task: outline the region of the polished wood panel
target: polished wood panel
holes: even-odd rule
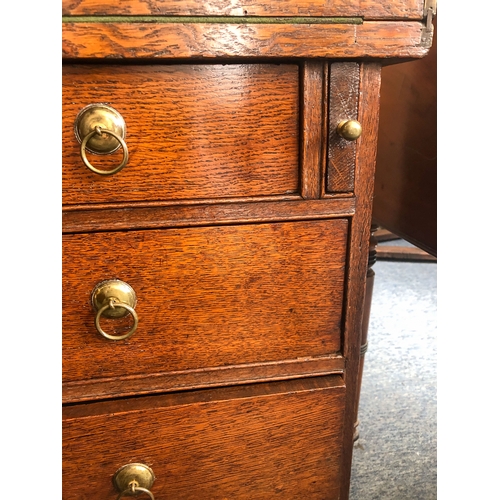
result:
[[[232,200],[226,203],[201,204],[177,206],[159,206],[155,205],[143,207],[128,206],[120,207],[100,206],[91,211],[87,207],[63,211],[62,221],[63,225],[63,233],[88,232],[96,230],[107,231],[134,229],[149,229],[173,227],[189,227],[204,226],[212,224],[225,224],[298,220],[305,219],[313,220],[337,217],[349,217],[354,214],[356,205],[356,197],[351,197],[317,200],[297,201],[241,200]]]
[[[369,254],[364,303],[361,337],[360,346],[360,359],[357,382],[354,415],[355,413],[354,435],[353,440],[359,439],[359,421],[358,416],[360,399],[365,356],[368,346],[368,332],[370,315],[375,277],[375,273],[372,268],[376,261],[376,250],[377,240],[374,234],[378,226],[372,224],[369,248]]]
[[[422,39],[423,25],[419,22],[385,22],[381,21],[358,24],[251,24],[169,23],[139,22],[128,23],[84,22],[65,22],[62,28],[62,45],[63,59],[86,58],[129,60],[143,59],[260,57],[349,58],[375,57],[380,58],[420,58],[428,52],[429,39]]]
[[[364,304],[369,248],[376,152],[376,141],[378,130],[380,79],[381,67],[379,63],[365,63],[360,65],[359,112],[359,120],[363,125],[363,134],[358,140],[357,148],[354,192],[358,200],[355,214],[352,219],[349,260],[346,313],[346,327],[344,337],[344,351],[348,367],[345,374],[346,385],[349,389],[346,394],[346,413],[344,439],[344,453],[341,498],[348,499],[349,495],[353,440],[356,417],[355,412],[357,404],[356,388],[359,375],[360,353]]]
[[[379,247],[377,254],[377,258],[380,260],[384,260],[414,262],[426,261],[427,262],[436,262],[438,258],[418,247],[409,247],[384,245],[383,247]]]
[[[345,367],[345,359],[339,354],[309,358],[300,358],[282,361],[252,363],[211,368],[205,368],[165,373],[157,373],[152,376],[133,375],[129,376],[104,378],[64,383],[62,393],[64,403],[80,403],[84,401],[108,399],[115,397],[122,397],[215,387],[219,387],[239,385],[277,380],[288,380],[336,374],[343,374]]]
[[[384,68],[381,91],[380,134],[378,140],[377,169],[373,213],[374,221],[434,256],[437,256],[437,16],[434,20],[435,28],[433,45],[427,58]]]
[[[330,65],[329,120],[328,153],[327,180],[327,192],[349,192],[354,190],[354,176],[357,141],[348,141],[339,136],[336,131],[337,125],[344,120],[358,119],[359,68],[358,63],[345,62]]]
[[[327,110],[326,99],[327,64],[321,61],[305,61],[303,68],[303,128],[301,145],[302,149],[302,160],[301,169],[302,175],[301,194],[304,199],[319,198],[321,194],[321,181],[325,171],[324,162],[324,151],[326,147],[325,134]]]
[[[141,375],[147,387],[147,376],[174,371],[329,355],[340,351],[347,226],[347,219],[316,221],[127,232],[63,235],[63,382]],[[138,300],[136,310],[140,319],[138,330],[130,339],[123,341],[108,341],[96,331],[90,295],[97,282],[117,277],[130,284],[136,292]],[[129,321],[102,320],[101,326],[116,336],[129,328]]]
[[[260,384],[223,390],[219,389],[129,400],[105,404],[83,405],[63,410],[63,496],[65,500],[116,500],[117,494],[112,485],[112,476],[120,466],[133,462],[145,463],[153,469],[157,479],[151,489],[157,499],[268,499],[272,496],[288,500],[322,500],[339,498],[341,444],[343,424],[345,388],[340,377],[333,376],[286,383]]]
[[[363,16],[367,18],[397,18],[418,19],[422,18],[423,8],[423,0],[394,0],[390,2],[381,2],[374,0],[303,0],[299,1],[279,0],[213,0],[200,2],[199,0],[122,0],[118,2],[110,0],[62,0],[62,15],[162,15],[191,16]]]
[[[63,491],[64,500],[117,500],[110,479],[123,464],[141,461],[152,467],[158,477],[152,489],[157,499],[347,500],[366,326],[371,277],[366,275],[372,210],[381,66],[427,55],[432,31],[425,28],[422,0],[207,0],[63,0],[62,52],[64,77],[63,200]],[[131,162],[112,178],[97,177],[84,167],[72,129],[75,114],[94,97],[115,106],[125,117]],[[96,332],[90,294],[95,284],[111,277],[129,282],[138,294],[139,329],[129,340],[112,342]],[[363,123],[363,136],[342,150],[333,131],[346,112]],[[103,320],[105,330],[117,333],[131,324],[125,320]],[[101,156],[94,161],[115,165],[121,157],[117,151],[110,160]]]
[[[299,111],[299,71],[297,65],[155,65],[137,66],[63,65],[63,204],[155,200],[287,194],[298,191]],[[113,176],[100,176],[87,169],[80,156],[80,145],[74,136],[73,125],[78,112],[89,103],[109,103],[122,114],[127,125],[127,142],[130,158],[124,169]],[[102,169],[119,164],[122,154],[120,149],[115,154],[104,156],[88,155],[92,163]]]

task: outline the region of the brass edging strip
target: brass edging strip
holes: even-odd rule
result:
[[[355,25],[363,24],[363,19],[359,17],[264,17],[239,16],[211,16],[207,17],[203,16],[62,16],[62,23],[162,23],[211,24],[357,24]]]

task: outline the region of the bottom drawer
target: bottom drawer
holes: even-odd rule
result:
[[[156,500],[199,499],[337,499],[339,495],[341,464],[341,448],[344,413],[345,387],[340,375],[285,382],[278,382],[220,389],[197,391],[65,407],[63,411],[63,499],[116,500],[118,493],[112,482],[113,474],[126,463],[142,463],[151,468],[156,478],[150,489]],[[148,498],[144,493],[138,498]]]

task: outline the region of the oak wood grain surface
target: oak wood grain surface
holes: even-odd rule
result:
[[[349,141],[342,138],[336,131],[337,125],[344,120],[356,120],[358,116],[359,70],[359,64],[350,62],[330,64],[329,119],[327,182],[327,192],[348,192],[354,190],[354,173],[357,141]]]
[[[393,0],[389,2],[381,2],[374,0],[303,0],[299,1],[279,0],[212,0],[208,1],[188,0],[122,0],[118,2],[110,0],[63,0],[62,5],[63,15],[136,15],[221,16],[363,16],[367,18],[394,18],[421,19],[423,15],[423,0]]]
[[[377,240],[374,235],[377,226],[372,225],[369,247],[368,268],[366,282],[362,324],[360,346],[360,358],[356,391],[354,416],[355,414],[354,435],[354,440],[359,439],[359,419],[358,417],[364,366],[365,354],[368,347],[368,333],[375,276],[375,273],[372,268],[376,261],[376,250]]]
[[[63,204],[130,201],[267,195],[293,193],[298,191],[299,131],[299,71],[297,65],[149,65],[143,66],[63,65]],[[121,113],[127,125],[126,141],[130,157],[127,165],[116,175],[102,176],[92,172],[85,166],[80,156],[80,145],[73,132],[74,121],[79,111],[88,104],[106,102]],[[93,165],[104,170],[117,166],[123,157],[121,149],[110,155],[87,155]]]
[[[378,140],[377,167],[373,213],[374,220],[380,225],[388,229],[432,255],[437,257],[437,15],[434,21],[434,41],[428,55],[423,59],[383,68],[381,94],[380,133]]]
[[[281,361],[262,362],[234,365],[226,365],[222,367],[206,367],[198,369],[179,371],[164,373],[130,375],[121,377],[112,377],[72,382],[64,382],[62,390],[62,404],[79,403],[95,400],[107,400],[117,397],[124,397],[172,392],[183,390],[204,389],[214,387],[223,387],[281,380],[289,380],[337,374],[343,374],[345,367],[345,361],[341,354],[329,355],[309,358],[305,357]]]
[[[419,22],[407,22],[371,21],[360,24],[247,24],[243,25],[233,24],[195,23],[190,24],[138,22],[128,23],[82,22],[64,22],[62,29],[62,47],[63,59],[113,59],[124,60],[188,58],[283,58],[287,57],[320,58],[421,58],[429,51],[429,41],[422,41],[423,24]]]
[[[356,199],[352,196],[340,197],[318,200],[286,201],[282,200],[256,199],[238,200],[230,199],[223,203],[219,200],[210,200],[214,203],[191,204],[167,206],[159,206],[153,203],[149,206],[136,206],[136,204],[124,204],[124,206],[79,206],[63,211],[62,224],[63,233],[70,233],[96,231],[111,231],[131,229],[149,229],[175,227],[189,227],[241,223],[324,219],[329,218],[343,218],[350,217],[355,213]]]
[[[393,260],[408,261],[412,262],[421,261],[436,262],[437,258],[419,247],[408,247],[383,245],[385,246],[379,246],[377,252],[377,259],[382,260]]]
[[[173,371],[336,354],[340,349],[347,227],[347,220],[340,219],[318,221],[127,232],[63,235],[63,382],[133,375],[151,375]],[[130,339],[122,341],[107,340],[96,331],[90,295],[97,282],[117,277],[132,286],[137,294],[138,329]],[[129,329],[130,321],[125,320],[101,320],[103,329],[115,336]]]
[[[285,383],[260,384],[238,388],[169,395],[143,400],[137,404],[132,400],[102,406],[88,405],[65,412],[63,423],[63,496],[65,500],[115,500],[118,493],[112,486],[112,476],[120,466],[134,462],[144,463],[152,468],[157,478],[151,489],[156,499],[266,499],[270,498],[332,500],[338,498],[345,388],[340,377],[333,376]]]
[[[432,40],[423,20],[423,0],[207,0],[63,0],[62,47],[63,71],[63,409],[63,500],[117,500],[111,477],[124,463],[141,462],[153,468],[157,478],[152,488],[156,499],[219,499],[348,500],[354,432],[362,369],[361,345],[366,339],[363,316],[373,196],[381,66],[427,55]],[[81,108],[93,102],[107,102],[126,118],[130,163],[116,176],[100,177],[83,166],[72,124]],[[116,277],[132,285],[137,294],[138,330],[129,340],[113,342],[100,336],[95,327],[90,295],[97,282]],[[364,133],[355,143],[342,143],[334,133],[337,122],[350,117],[361,122]],[[130,327],[130,318],[100,322],[108,333],[122,333]],[[97,167],[115,166],[121,158],[120,150],[109,157],[88,154]]]
[[[346,358],[346,367],[345,378],[347,390],[346,395],[346,417],[345,422],[343,468],[341,492],[341,498],[348,499],[349,495],[353,439],[356,419],[357,393],[356,389],[358,384],[361,342],[363,329],[362,325],[368,261],[375,171],[376,143],[378,129],[381,74],[381,63],[363,63],[360,67],[359,108],[358,114],[359,120],[363,125],[363,133],[357,141],[354,193],[357,198],[356,211],[352,219],[350,245],[350,251],[348,257],[349,266],[347,271],[346,306],[344,342],[344,354]]]
[[[302,152],[301,176],[302,175],[301,192],[303,199],[312,199],[322,197],[321,180],[325,170],[324,152],[326,145],[324,130],[326,126],[327,109],[326,104],[326,78],[327,64],[322,61],[308,61],[304,61],[302,78],[303,86],[303,128],[301,144]]]

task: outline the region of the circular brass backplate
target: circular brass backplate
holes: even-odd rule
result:
[[[118,279],[113,279],[100,282],[94,288],[91,295],[91,300],[95,311],[99,311],[109,300],[110,298],[114,298],[118,302],[123,303],[135,309],[137,299],[134,289],[128,284]],[[122,307],[117,306],[113,308],[109,307],[101,315],[108,318],[120,318],[129,314],[128,310]]]
[[[106,129],[112,131],[123,139],[125,139],[126,131],[125,121],[119,112],[107,104],[99,103],[97,104],[91,104],[82,109],[77,116],[74,125],[74,132],[77,139],[81,144],[85,137],[97,127],[102,130],[102,134],[95,133],[88,141],[85,148],[92,153],[101,155],[113,153],[120,147],[120,142],[109,134],[105,133]]]
[[[131,481],[136,481],[139,487],[150,490],[155,480],[155,476],[151,468],[141,463],[132,463],[123,466],[117,470],[113,477],[113,483],[116,489],[121,492],[127,490]]]

